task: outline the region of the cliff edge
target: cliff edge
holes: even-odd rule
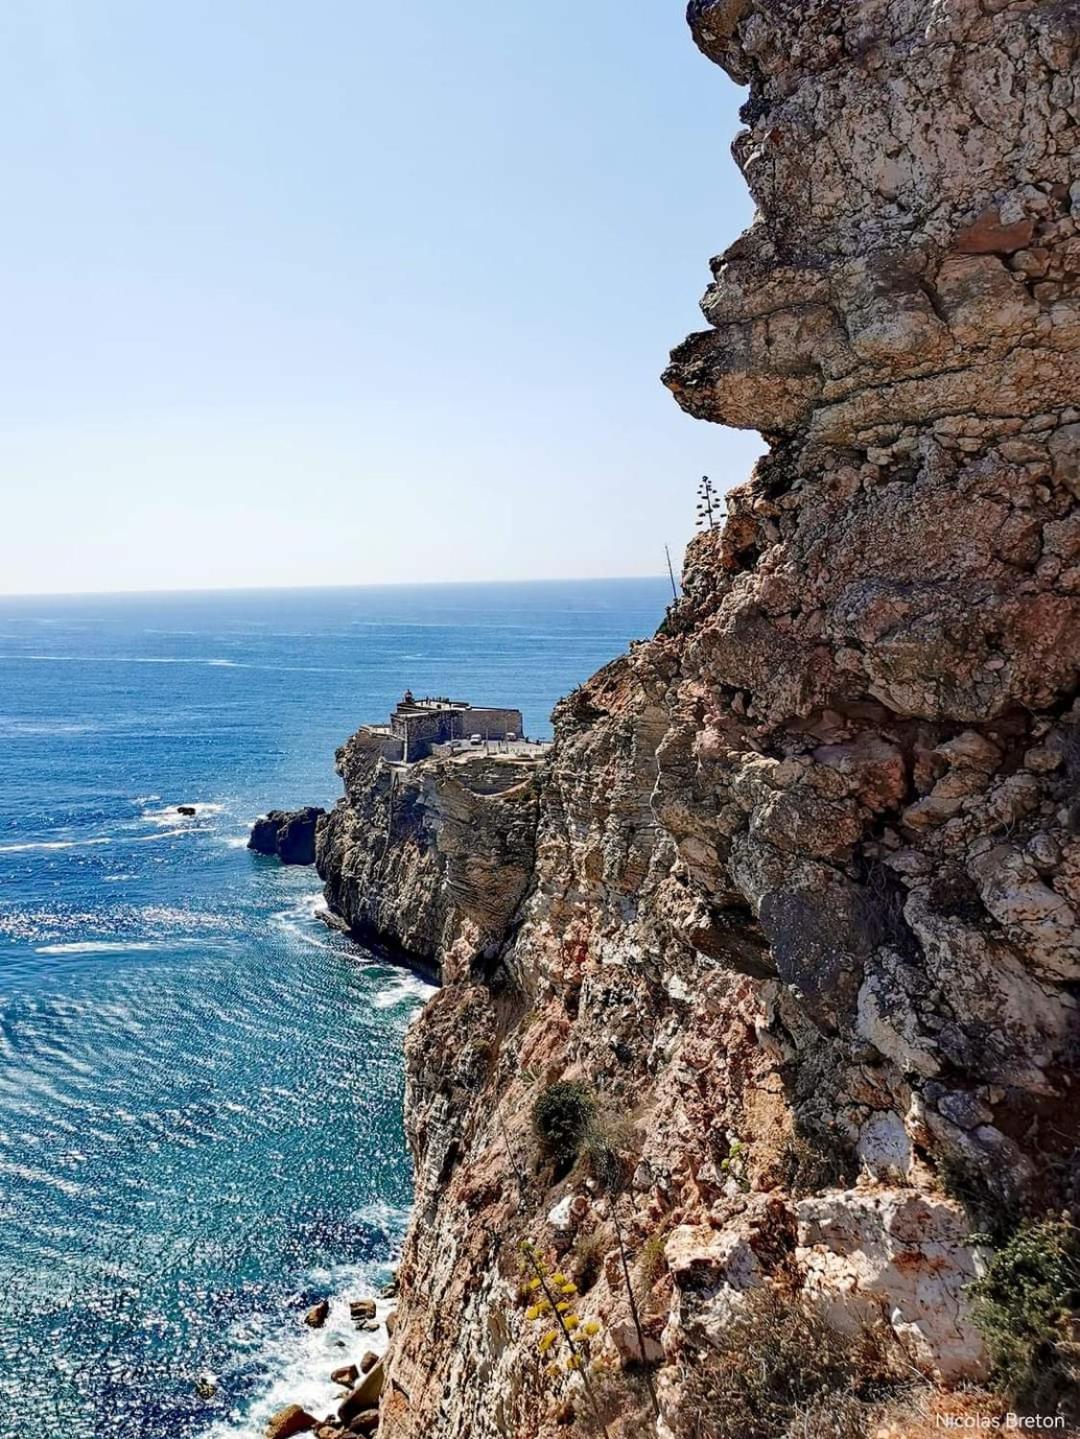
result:
[[[690,547],[682,599],[656,637],[609,666],[557,709],[555,746],[521,805],[521,842],[500,848],[470,813],[449,815],[444,857],[409,866],[415,925],[399,937],[440,957],[446,982],[408,1035],[407,1125],[418,1177],[379,1433],[392,1439],[550,1439],[568,1432],[739,1439],[739,1435],[872,1432],[892,1396],[1009,1380],[985,1323],[974,1323],[971,1283],[1025,1222],[1078,1203],[1077,982],[1080,977],[1080,508],[1080,183],[1077,179],[1079,4],[1044,0],[694,0],[688,14],[698,46],[750,90],[734,152],[759,208],[753,227],[713,264],[703,330],[676,349],[664,380],[692,416],[761,430],[772,449],[729,502],[726,522]],[[356,830],[348,868],[336,837],[392,798],[347,754],[353,808],[329,818],[323,864],[337,907],[350,914],[395,892],[419,793],[405,792],[382,853]],[[1063,1348],[1042,1364],[1054,1381],[1023,1402],[1068,1412],[1076,1397]],[[452,867],[471,851],[483,883],[453,884]]]

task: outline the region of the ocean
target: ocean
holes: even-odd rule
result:
[[[345,1299],[374,1294],[386,1281],[409,1214],[410,1168],[401,1123],[403,1033],[429,990],[417,976],[386,964],[317,921],[318,876],[255,856],[244,848],[252,819],[266,808],[335,801],[334,750],[362,721],[382,720],[406,688],[522,707],[528,734],[547,737],[553,702],[636,639],[652,633],[664,611],[667,581],[633,580],[0,600],[0,1385],[0,1439],[33,1433],[41,1439],[260,1439],[269,1413],[293,1399],[328,1413],[336,1391],[327,1374],[373,1346],[349,1325]],[[334,1300],[326,1328],[307,1330],[302,1313],[323,1296]]]

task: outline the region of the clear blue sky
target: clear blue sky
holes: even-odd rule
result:
[[[4,217],[0,232],[0,592],[33,592],[660,573],[665,539],[678,554],[692,530],[695,480],[706,471],[727,487],[745,478],[760,440],[685,418],[658,381],[669,348],[702,322],[696,303],[708,279],[707,260],[749,222],[752,207],[728,154],[740,93],[692,47],[679,0],[464,0],[182,0],[7,0],[0,8],[0,148]]]

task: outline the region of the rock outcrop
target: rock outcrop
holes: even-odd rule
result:
[[[759,206],[754,226],[714,263],[704,330],[676,350],[664,380],[691,415],[761,430],[772,446],[718,528],[689,550],[682,599],[655,637],[603,671],[557,709],[555,750],[521,802],[521,844],[488,827],[483,805],[423,776],[400,794],[347,749],[342,761],[349,801],[329,819],[319,857],[335,908],[444,961],[445,983],[408,1036],[407,1124],[418,1180],[379,1431],[390,1439],[547,1439],[596,1421],[580,1377],[537,1356],[538,1329],[520,1300],[522,1240],[575,1278],[610,1434],[704,1435],[700,1376],[757,1293],[793,1293],[839,1332],[872,1323],[880,1350],[937,1385],[985,1378],[988,1359],[965,1292],[980,1263],[971,1229],[1078,1202],[1077,981],[1080,977],[1080,358],[1079,4],[1042,0],[693,0],[689,20],[701,49],[750,90],[734,152]],[[578,1080],[593,1097],[601,1141],[577,1165],[552,1165],[529,1127],[534,1101],[556,1080]],[[615,1201],[603,1154],[626,1161],[633,1176]],[[650,1366],[658,1416],[639,1377]]]
[[[326,811],[317,807],[310,806],[292,811],[274,810],[255,821],[247,847],[263,855],[278,857],[283,864],[306,866],[316,863],[316,834]]]
[[[337,768],[344,781],[345,795],[319,828],[317,861],[329,908],[360,941],[386,947],[451,979],[470,974],[471,966],[494,960],[532,874],[537,810],[536,762],[511,755],[466,752],[447,758],[432,757],[410,765],[385,760],[377,737],[363,728],[338,751]]]

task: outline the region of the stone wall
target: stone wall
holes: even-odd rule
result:
[[[486,739],[501,740],[511,733],[521,737],[523,722],[522,712],[518,709],[485,707],[472,707],[462,716],[463,737],[467,738],[478,733]]]
[[[461,733],[461,722],[458,712],[446,710],[429,710],[395,715],[392,722],[395,732],[404,739],[404,759],[411,764],[430,755],[432,745],[442,743],[454,738],[459,738]]]
[[[522,718],[520,710],[484,707],[463,709],[437,709],[395,713],[392,722],[393,730],[404,742],[406,760],[411,763],[429,757],[433,745],[469,738],[476,733],[486,739],[501,740],[509,733],[521,734]]]

